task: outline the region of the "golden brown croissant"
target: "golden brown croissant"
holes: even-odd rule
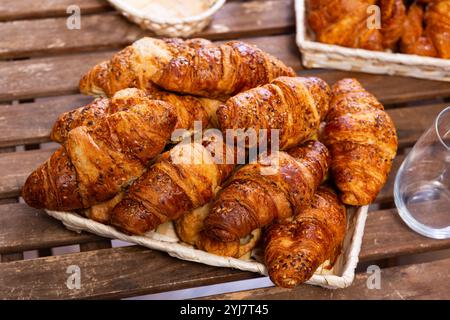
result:
[[[361,48],[371,50],[383,50],[383,36],[380,30],[373,28],[369,28],[367,23],[369,16],[368,7],[375,4],[377,0],[309,0],[308,22],[311,29],[315,32],[317,40],[324,43],[337,45],[354,48]]]
[[[205,231],[208,236],[225,242],[238,240],[247,236],[255,229],[263,228],[278,219],[282,220],[290,217],[295,214],[295,210],[300,210],[309,204],[317,188],[321,183],[327,172],[330,159],[327,148],[321,143],[317,141],[309,141],[303,145],[292,149],[287,152],[280,151],[269,156],[269,160],[263,157],[256,163],[249,164],[239,169],[232,177],[229,184],[223,188],[216,198],[212,209],[205,221]],[[261,170],[278,156],[279,163],[272,172]]]
[[[428,5],[426,14],[425,15],[425,19],[427,27],[427,32],[437,51],[438,57],[446,59],[450,59],[450,0],[434,0]]]
[[[342,193],[340,198],[345,204],[354,205],[366,205],[372,203],[386,182],[397,148],[397,139],[395,126],[383,107],[373,95],[366,91],[356,79],[342,79],[333,86],[333,97],[327,117],[322,140],[330,151],[332,160],[331,167],[331,172],[337,186]]]
[[[330,98],[330,89],[326,82],[319,78],[285,77],[280,77],[263,86],[257,87],[241,93],[231,98],[216,111],[220,127],[225,134],[227,129],[253,129],[258,136],[260,129],[280,129],[279,144],[280,151],[297,145],[306,140],[316,133],[328,110]],[[269,139],[271,134],[269,130]]]
[[[208,237],[203,233],[204,225],[204,221],[208,214],[211,208],[211,203],[209,203],[204,206],[193,210],[183,215],[175,221],[175,228],[179,238],[184,242],[193,245],[202,250],[218,255],[239,258],[249,253],[258,243],[262,234],[260,229],[254,230],[249,237],[231,242],[224,242]]]
[[[381,31],[383,38],[383,48],[393,49],[402,35],[403,31],[404,24],[406,19],[406,8],[404,4],[403,0],[380,0],[379,3],[381,10],[381,23],[382,27]]]
[[[292,288],[308,280],[322,263],[328,260],[333,264],[341,251],[346,229],[346,209],[331,189],[324,187],[320,187],[315,194],[310,207],[298,211],[292,222],[274,224],[267,231],[265,241],[265,262],[271,280],[278,286]]]
[[[149,103],[149,100],[161,100],[167,102],[174,107],[174,112],[177,117],[177,122],[174,129],[181,129],[192,130],[194,126],[194,121],[198,121],[202,123],[202,127],[217,127],[216,111],[221,102],[217,100],[209,99],[177,94],[166,92],[153,88],[151,93],[147,93],[142,90],[134,88],[128,88],[116,92],[111,99],[105,98],[98,98],[91,103],[83,107],[62,114],[55,123],[52,130],[51,135],[52,140],[61,143],[65,141],[70,130],[80,126],[91,126],[96,125],[97,121],[107,116],[120,111],[126,110],[135,105],[145,103]]]
[[[111,224],[131,234],[142,234],[154,229],[159,225],[165,222],[177,219],[182,215],[211,201],[221,184],[230,174],[233,169],[234,165],[230,164],[224,164],[227,151],[229,147],[218,139],[214,141],[210,138],[205,138],[202,143],[191,142],[187,144],[182,142],[169,151],[163,154],[159,160],[149,168],[150,169],[131,185],[121,202],[112,211]],[[218,156],[223,158],[213,159]]]
[[[53,154],[49,160],[42,165],[28,177],[22,191],[22,195],[26,202],[32,207],[56,210],[73,210],[83,208],[87,208],[110,199],[131,182],[142,174],[147,164],[151,160],[162,152],[172,132],[176,122],[176,117],[173,112],[173,107],[164,102],[156,100],[150,100],[124,111],[119,112],[99,120],[96,125],[89,127],[81,126],[70,131],[64,145]]]
[[[404,27],[404,30],[401,41],[401,51],[405,53],[425,56],[436,57],[439,55],[434,44],[429,36],[428,31],[425,31],[423,24],[424,24],[424,8],[417,3],[415,3],[409,7],[407,16]]]
[[[239,41],[231,41],[224,44],[215,44],[203,39],[193,39],[184,41],[180,39],[158,39],[145,37],[137,41],[114,56],[110,61],[101,63],[93,68],[80,82],[80,89],[83,93],[94,94],[105,94],[110,96],[119,90],[129,87],[136,87],[144,90],[153,84],[157,85],[167,90],[207,97],[222,97],[229,96],[250,88],[267,83],[279,76],[295,76],[294,71],[272,56],[255,47]]]

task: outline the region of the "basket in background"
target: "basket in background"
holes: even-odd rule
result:
[[[405,76],[426,79],[445,81],[450,82],[450,59],[444,59],[405,54],[374,51],[350,48],[322,43],[314,41],[314,36],[307,23],[306,14],[306,0],[296,0],[295,3],[297,32],[296,41],[298,46],[302,54],[302,62],[305,67],[310,68],[328,68],[349,71]]]
[[[133,6],[126,0],[108,0],[110,4],[123,14],[122,15],[131,21],[139,25],[141,28],[153,31],[156,35],[170,37],[188,37],[203,30],[211,21],[213,16],[224,4],[226,0],[204,0],[209,2],[209,9],[201,13],[201,14],[184,18],[163,18],[146,14],[137,8]]]

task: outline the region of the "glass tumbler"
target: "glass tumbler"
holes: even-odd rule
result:
[[[450,238],[450,107],[446,107],[437,117],[434,123],[421,137],[415,145],[401,166],[396,176],[394,188],[394,199],[400,216],[411,229],[427,237],[438,239]]]

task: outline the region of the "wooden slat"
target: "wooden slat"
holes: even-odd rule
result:
[[[66,16],[68,15],[66,11],[68,6],[72,5],[76,5],[80,7],[82,15],[92,13],[97,13],[112,9],[106,0],[59,0],[55,1],[43,0],[2,0],[0,3],[0,21],[16,20],[23,19],[31,19],[47,17]]]
[[[34,151],[18,152],[0,154],[0,194],[2,198],[5,198],[18,196],[21,189],[27,177],[32,171],[36,169],[38,164],[45,162],[49,158],[53,151],[51,150],[32,150]]]
[[[111,240],[107,239],[102,239],[104,240],[101,240],[93,242],[88,242],[80,244],[80,251],[83,252],[96,250],[103,249],[111,248],[112,247]]]
[[[0,224],[5,227],[0,229],[0,253],[16,252],[28,250],[97,241],[101,238],[85,233],[79,234],[66,230],[60,222],[46,215],[43,211],[30,208],[24,204],[0,205]],[[396,256],[407,255],[450,248],[450,239],[444,240],[435,240],[423,237],[410,230],[400,219],[395,209],[372,212],[368,214],[360,257],[360,261],[372,261]],[[104,269],[113,268],[118,263],[112,258],[101,263]],[[154,253],[153,256],[157,264],[158,259],[166,259],[164,253]],[[141,260],[142,256],[136,254],[135,261],[137,265],[143,265],[147,262]],[[242,271],[240,277],[245,278],[251,275]],[[105,249],[113,255],[116,249]],[[176,259],[170,262],[177,266]],[[237,271],[230,271],[235,277]],[[123,278],[130,275],[123,274]],[[95,264],[96,258],[92,258]]]
[[[45,99],[46,100],[21,104],[0,106],[0,147],[14,146],[24,144],[40,143],[49,141],[50,130],[57,116],[62,113],[90,102],[93,98],[77,95]],[[440,111],[449,104],[444,103],[433,104],[407,108],[388,109],[387,111],[390,115],[395,123],[399,139],[400,148],[411,146],[431,124],[433,120]],[[29,117],[32,112],[33,116]],[[414,126],[410,125],[414,122]]]
[[[39,58],[20,61],[0,62],[0,101],[7,101],[57,95],[78,93],[78,83],[81,76],[97,63],[111,57],[115,51],[100,53],[78,54],[48,58]],[[357,77],[368,90],[372,92],[384,103],[396,103],[412,101],[420,99],[432,99],[446,97],[450,97],[450,85],[445,82],[431,81],[411,78],[364,74],[318,69],[320,70],[304,70],[297,73],[302,76],[310,76],[315,75],[323,78],[331,84],[344,77]],[[299,52],[295,44],[294,35],[280,35],[280,36],[249,38],[245,40],[256,45],[279,58],[298,71],[301,67]]]
[[[146,35],[152,35],[149,31],[140,28],[117,13],[111,14],[98,14],[81,17],[81,30],[71,30],[66,27],[67,18],[54,18],[35,20],[25,20],[0,23],[1,36],[0,41],[0,58],[7,58],[26,57],[59,53],[77,52],[117,48],[127,45]],[[274,1],[231,2],[226,4],[215,16],[211,25],[197,36],[212,39],[233,39],[231,38],[278,34],[293,31],[294,27],[294,19],[293,0]]]
[[[21,104],[0,106],[0,147],[39,143],[49,141],[50,131],[59,114],[86,104],[93,99],[90,97],[76,95],[56,98],[43,102],[27,103]]]
[[[0,79],[0,101],[8,101],[31,98],[59,95],[78,93],[78,83],[81,76],[85,73],[93,66],[99,62],[110,58],[116,51],[111,52],[80,54],[47,58],[42,58],[19,61],[5,62],[0,62],[0,73],[2,76]],[[295,63],[298,68],[300,67],[300,62],[297,51],[294,56],[284,48],[291,48],[293,36],[277,36],[272,37],[250,38],[248,42],[255,44],[277,56],[288,64]]]
[[[39,210],[29,207],[25,204],[10,204],[6,205],[0,205],[0,224],[2,227],[0,231],[0,254],[25,251],[30,250],[55,247],[101,240],[103,239],[88,233],[78,233],[67,230],[59,221],[47,215],[43,210]]]
[[[73,254],[0,264],[0,281],[2,289],[0,293],[0,299],[12,299],[19,298],[23,299],[100,298],[117,298],[143,294],[174,290],[202,285],[207,285],[255,277],[258,275],[247,272],[242,272],[223,268],[219,268],[178,260],[158,252],[138,247],[124,247],[118,248],[99,250]],[[76,265],[80,267],[81,273],[81,288],[77,290],[71,290],[67,288],[66,283],[68,276],[66,270],[69,265]]]
[[[290,300],[301,299],[305,300],[312,299],[334,300],[353,299],[357,300],[364,299],[402,300],[431,299],[448,299],[450,295],[450,278],[447,273],[450,268],[450,258],[426,263],[382,269],[381,278],[381,289],[369,289],[367,285],[368,278],[371,274],[363,273],[357,274],[353,283],[350,287],[340,290],[328,290],[318,287],[302,285],[294,289],[272,288],[267,288],[237,292],[209,297],[211,299],[253,299],[257,300],[264,299],[277,299]]]

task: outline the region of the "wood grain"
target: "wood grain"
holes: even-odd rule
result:
[[[382,269],[381,276],[381,289],[369,289],[367,285],[368,278],[371,274],[363,273],[357,274],[353,283],[349,288],[338,290],[329,290],[314,286],[302,285],[294,289],[272,288],[267,288],[231,293],[209,297],[209,299],[229,299],[242,300],[253,299],[294,300],[299,299],[308,300],[312,299],[335,300],[342,300],[349,299],[353,300],[370,299],[397,300],[440,299],[448,299],[450,295],[450,278],[447,273],[450,267],[450,258],[426,263]]]
[[[26,179],[31,172],[36,169],[39,164],[44,162],[49,158],[53,151],[51,150],[33,150],[33,151],[6,153],[0,153],[0,193],[1,197],[5,198],[18,196],[23,185]]]
[[[43,210],[39,210],[29,207],[25,204],[9,204],[7,205],[0,205],[0,224],[2,227],[0,231],[0,254],[18,252],[43,248],[48,248],[74,244],[103,240],[104,239],[89,233],[78,233],[68,230],[57,220],[47,215]]]
[[[0,101],[7,101],[78,93],[78,83],[81,76],[97,63],[110,58],[116,51],[94,53],[31,59],[18,61],[0,62]],[[345,77],[357,77],[369,91],[373,93],[385,104],[401,103],[421,99],[430,99],[450,97],[450,85],[445,82],[431,81],[411,78],[375,75],[328,70],[301,70],[300,57],[298,49],[295,44],[294,35],[280,35],[280,36],[249,38],[244,40],[256,45],[279,58],[287,64],[297,70],[300,76],[319,76],[331,84]]]
[[[44,211],[31,208],[24,204],[0,205],[0,224],[5,227],[0,230],[0,254],[60,246],[80,243],[95,242],[103,239],[87,233],[78,234],[68,230],[58,221],[46,215]],[[412,231],[402,222],[394,208],[388,210],[374,211],[370,212],[367,219],[360,257],[360,261],[373,261],[396,256],[407,255],[450,248],[450,239],[444,240],[434,240],[419,235]],[[105,243],[99,245],[97,249],[109,247],[104,244],[110,241],[104,239]],[[94,249],[90,244],[86,244],[84,249],[89,250]],[[111,264],[116,263],[111,260]]]
[[[122,247],[71,254],[0,264],[0,282],[2,286],[0,293],[0,299],[52,299],[97,298],[118,298],[136,295],[181,289],[203,285],[207,285],[256,277],[256,274],[223,268],[219,268],[178,260],[165,254],[139,247]],[[76,265],[80,267],[81,273],[81,288],[77,290],[71,290],[67,288],[66,283],[68,275],[66,271],[69,265]]]
[[[14,146],[24,144],[28,144],[48,142],[51,129],[55,120],[62,113],[90,102],[94,98],[78,95],[72,95],[45,99],[36,102],[11,105],[0,106],[0,147]],[[436,104],[430,104],[417,107],[390,109],[387,110],[396,125],[399,139],[400,148],[411,146],[430,125],[439,112],[448,104],[444,103],[438,103]],[[29,116],[32,112],[33,116]]]
[[[33,144],[37,143],[48,142],[52,126],[60,114],[84,105],[91,101],[93,98],[79,95],[72,96],[63,96],[44,101],[39,102],[0,106],[0,147],[12,146],[26,144]]]
[[[68,6],[72,5],[76,5],[80,7],[82,15],[107,11],[112,9],[106,0],[59,0],[55,1],[43,0],[35,0],[31,1],[27,0],[2,0],[0,3],[0,21],[27,19],[32,19],[48,17],[64,16],[68,16],[66,11]]]
[[[117,48],[125,46],[146,35],[152,35],[152,32],[143,29],[127,20],[118,13],[112,13],[81,16],[81,28],[77,30],[71,30],[66,27],[67,17],[32,20],[23,20],[0,23],[1,36],[0,41],[0,58],[11,58],[91,51],[97,51]],[[294,20],[293,0],[274,1],[229,2],[214,16],[212,24],[205,30],[195,36],[211,39],[231,39],[239,37],[270,35],[294,31]]]

